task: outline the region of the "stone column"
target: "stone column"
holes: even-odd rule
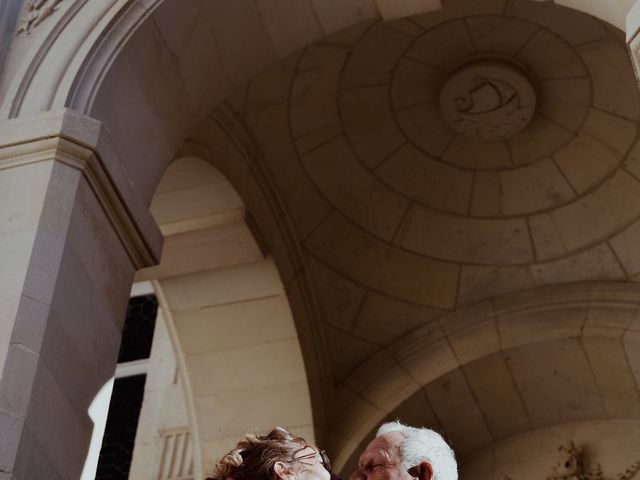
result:
[[[136,269],[157,263],[162,239],[145,206],[126,183],[126,178],[97,121],[67,110],[24,120],[0,122],[0,480],[76,479],[80,476],[93,426],[86,411],[96,392],[114,371],[130,286]]]

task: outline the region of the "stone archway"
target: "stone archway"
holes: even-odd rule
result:
[[[553,288],[543,288],[505,296],[461,309],[401,338],[357,369],[340,389],[349,406],[336,424],[344,426],[338,441],[338,463],[352,468],[359,451],[370,438],[376,425],[385,420],[399,417],[443,431],[453,443],[460,458],[465,459],[512,436],[551,426],[575,422],[626,420],[637,421],[640,416],[640,356],[639,291],[635,284],[576,284]]]
[[[70,357],[54,354],[54,345],[91,346],[98,338],[80,320],[90,317],[107,331],[102,359],[114,357],[118,325],[110,323],[123,307],[134,270],[158,261],[160,238],[146,210],[160,177],[193,127],[215,106],[262,69],[296,49],[345,27],[392,14],[388,2],[340,2],[337,11],[295,1],[285,24],[300,27],[294,32],[275,20],[280,12],[260,9],[251,2],[218,2],[214,9],[197,10],[204,3],[157,1],[88,2],[82,0],[62,2],[56,13],[29,36],[16,39],[12,70],[5,73],[10,82],[2,84],[2,116],[11,120],[3,123],[2,144],[4,184],[2,203],[13,206],[2,222],[7,229],[8,255],[15,259],[8,283],[4,329],[12,339],[2,347],[2,422],[12,441],[1,469],[21,477],[74,477],[88,426],[83,411],[92,395],[83,392],[81,400],[65,398],[63,385],[82,374],[87,377],[88,391],[97,386],[89,373],[74,370],[85,353],[95,361],[95,351],[64,349]],[[247,180],[247,202],[261,230],[272,233],[275,247],[280,241],[289,258],[297,243],[277,229],[288,220],[265,172]],[[318,307],[303,273],[287,286],[295,319],[307,318],[302,327],[312,331]],[[61,424],[41,421],[55,404],[64,414],[53,420],[73,425],[74,453],[61,454],[55,433]],[[620,24],[626,3],[612,2],[575,3]],[[24,325],[40,335],[25,355]],[[426,3],[413,4],[397,2],[404,14],[419,14]],[[243,35],[253,32],[246,44],[231,27],[234,19],[244,21]],[[78,321],[77,328],[46,328],[62,318]],[[293,274],[306,265],[294,259],[289,265],[279,261],[281,271],[291,266]],[[328,378],[320,367],[308,378],[320,384]],[[59,115],[37,114],[68,107],[82,113],[66,111]],[[81,295],[71,287],[80,284],[90,288]],[[105,290],[111,301],[105,306],[98,301]],[[95,377],[105,374],[109,367],[101,364]],[[27,403],[29,398],[45,398],[51,401]],[[384,283],[385,279],[370,276],[367,280]],[[348,251],[335,261],[350,260]],[[26,221],[15,230],[16,217]],[[14,387],[17,378],[23,380],[20,390]],[[214,36],[206,21],[216,24]],[[485,7],[495,8],[495,2],[482,2]],[[461,2],[450,0],[452,11]],[[35,197],[21,195],[15,190],[26,191]],[[302,350],[315,351],[312,342]],[[72,314],[60,315],[70,305]],[[28,375],[20,366],[31,365]],[[101,304],[100,315],[91,309]],[[71,334],[85,332],[79,340]],[[317,365],[307,361],[307,370]],[[112,272],[115,263],[123,268]]]
[[[195,478],[202,478],[220,457],[250,428],[260,431],[269,429],[276,424],[288,427],[311,442],[314,438],[314,427],[307,379],[299,340],[284,286],[272,257],[262,250],[248,224],[246,207],[227,179],[208,162],[197,157],[181,157],[172,162],[161,180],[151,205],[151,211],[165,236],[165,249],[159,266],[137,272],[136,280],[152,280],[173,341],[190,418],[190,433],[194,442]]]

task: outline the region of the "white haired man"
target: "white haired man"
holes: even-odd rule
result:
[[[397,422],[384,423],[378,430],[376,437],[367,447],[359,458],[359,469],[351,475],[350,480],[457,480],[458,476],[456,460],[453,451],[442,437],[431,429],[410,427]]]

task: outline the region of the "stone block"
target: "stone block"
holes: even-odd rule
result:
[[[552,155],[558,150],[569,142],[573,138],[574,134],[570,131],[552,121],[545,118],[539,114],[535,114],[525,129],[521,131],[518,135],[511,137],[508,141],[512,155],[513,161],[516,165],[524,165],[529,164]]]
[[[371,0],[358,0],[349,3],[341,2],[327,2],[323,0],[310,0],[326,35],[346,32],[341,31],[353,26],[368,20],[377,19],[378,13],[375,1]],[[348,30],[358,29],[357,27],[349,28]]]
[[[500,351],[501,347],[501,341],[499,335],[498,326],[491,301],[485,301],[470,306],[458,308],[454,313],[439,320],[443,330],[459,363],[463,365]]]
[[[512,55],[516,54],[537,30],[536,26],[532,23],[511,17],[491,16],[478,16],[465,19],[474,43],[480,51],[491,52],[496,52],[508,55]]]
[[[517,0],[509,6],[507,13],[537,23],[568,40],[571,45],[578,45],[599,40],[608,37],[608,32],[605,26],[592,17],[572,8],[560,7],[542,2],[532,2],[525,0]]]
[[[617,153],[608,146],[586,134],[580,133],[569,143],[555,153],[554,158],[557,164],[574,189],[579,193],[583,193],[604,181],[618,166],[621,161],[621,155]]]
[[[493,437],[497,439],[504,438],[529,430],[531,426],[527,412],[514,382],[510,371],[501,353],[497,353],[463,366],[463,369],[469,385],[488,425]]]
[[[249,86],[246,97],[246,108],[250,110],[262,108],[289,100],[290,90],[291,83],[302,54],[296,53],[289,56],[284,60],[269,67],[251,80]],[[304,8],[305,2],[297,2]]]
[[[623,344],[624,350],[627,356],[630,368],[636,383],[636,388],[640,388],[640,331],[636,330],[628,330],[623,337]]]
[[[640,116],[640,102],[635,75],[626,49],[615,39],[610,39],[607,43],[601,42],[590,47],[580,48],[580,55],[584,61],[590,73],[593,86],[593,107],[636,121]]]
[[[477,219],[452,216],[417,206],[412,206],[395,243],[411,251],[448,261],[500,265],[512,263],[526,263],[533,260],[533,248],[530,242],[527,225],[523,219]]]
[[[442,68],[451,68],[453,63],[475,52],[473,42],[465,25],[462,20],[455,20],[439,26],[429,31],[415,42],[406,52],[406,56],[413,59],[431,66]],[[416,20],[420,23],[420,19]]]
[[[407,372],[422,386],[426,385],[438,378],[458,368],[459,363],[445,334],[437,321],[433,321],[418,329],[410,332],[400,339],[390,348],[394,357],[401,366],[403,370]]]
[[[459,169],[428,156],[410,144],[406,144],[395,152],[381,165],[375,171],[378,177],[397,191],[402,193],[421,203],[434,208],[461,214],[467,213],[473,182],[473,173]]]
[[[32,249],[38,231],[36,227],[32,228],[13,231],[4,231],[0,232],[0,240],[4,249],[3,267],[0,271],[0,296],[2,303],[3,322],[8,321],[14,317],[10,313],[12,311],[14,315],[17,304],[17,300],[22,290],[26,276]]]
[[[449,125],[442,116],[438,102],[430,101],[415,106],[406,108],[400,111],[396,112],[396,117],[399,124],[405,135],[419,148],[428,154],[437,157],[442,156],[454,135],[453,131]]]
[[[306,246],[316,254],[324,263],[340,272],[349,272],[353,280],[400,299],[438,308],[453,308],[458,277],[458,270],[456,266],[409,253],[390,247],[374,239],[352,225],[336,213],[330,215],[327,219],[307,241]]]
[[[137,86],[141,91],[144,100],[155,115],[154,125],[161,125],[170,144],[175,145],[180,143],[188,127],[187,123],[190,113],[189,108],[191,104],[186,89],[173,53],[167,47],[163,40],[163,36],[154,22],[143,22],[133,35],[131,40],[122,51],[122,56],[126,62]]]
[[[405,138],[398,128],[391,110],[389,95],[387,86],[373,86],[369,87],[343,89],[340,93],[340,99],[339,103],[343,126],[350,145],[360,160],[369,167],[373,168],[379,164],[406,142]]]
[[[332,376],[336,382],[342,382],[356,368],[366,362],[368,358],[379,352],[380,346],[372,342],[367,341],[349,333],[340,330],[328,325],[323,328],[327,344],[327,348],[331,361]]]
[[[159,279],[173,276],[205,271],[228,267],[239,264],[257,262],[264,258],[251,231],[244,220],[186,232],[166,237],[161,263],[158,267],[153,267],[136,272],[137,281],[148,279]]]
[[[389,84],[396,64],[404,51],[412,42],[412,37],[380,25],[376,25],[367,31],[357,44],[350,55],[339,83],[342,88],[359,86]]]
[[[297,338],[291,338],[267,343],[265,342],[212,352],[190,355],[186,357],[194,396],[199,397],[211,395],[226,391],[243,390],[248,385],[257,388],[306,381],[306,375]],[[212,369],[210,365],[228,365],[234,368]],[[246,358],[252,358],[257,361],[247,362]]]
[[[78,478],[83,467],[92,429],[92,423],[87,413],[88,404],[83,410],[76,410],[69,402],[64,393],[44,365],[39,364],[29,405],[29,412],[25,424],[33,439],[46,454],[54,468],[62,478]],[[65,442],[60,442],[60,432],[64,432]],[[25,453],[32,451],[34,447],[25,448]],[[68,454],[73,451],[73,455]]]
[[[24,166],[17,168],[3,170],[0,179],[0,196],[3,206],[0,216],[2,223],[2,233],[6,234],[12,231],[30,229],[35,228],[38,224],[42,208],[46,195],[46,186],[50,181],[54,167],[54,161],[47,161]]]
[[[318,18],[310,1],[288,0],[281,0],[276,3],[264,0],[260,0],[256,4],[262,20],[277,54],[281,58],[307,46],[311,41],[321,38],[324,34]]]
[[[599,391],[580,341],[573,338],[555,341],[528,345],[512,349],[506,354],[507,364],[511,371],[530,417],[532,426],[539,427],[572,421],[589,420],[606,417],[606,413],[602,405]],[[553,392],[552,396],[547,392]]]
[[[386,240],[392,239],[409,204],[408,199],[386,186],[360,163],[344,138],[340,137],[302,157],[303,163],[312,180],[332,205],[358,225],[379,238]]]
[[[545,29],[540,29],[518,54],[517,57],[529,67],[539,79],[547,80],[552,78],[587,77],[587,72],[580,59],[572,48],[557,36]]]
[[[573,197],[574,192],[557,166],[549,158],[541,161],[515,169],[501,171],[499,175],[502,195],[502,203],[501,212],[505,215],[519,215],[534,211],[553,207],[569,200]]]
[[[279,58],[267,28],[256,3],[248,0],[241,0],[230,3],[222,1],[204,2],[205,8],[208,12],[213,33],[222,61],[222,70],[226,72],[233,86],[237,87],[271,64],[275,63]]]
[[[203,272],[183,277],[177,277],[164,280],[161,283],[172,311],[175,314],[208,306],[213,306],[278,295],[284,291],[276,270],[271,259],[259,262],[220,269],[208,272]]]
[[[472,2],[468,2],[464,0],[447,0],[443,5],[442,9],[413,17],[415,21],[425,29],[429,29],[446,21],[469,16],[476,16],[481,17],[486,15],[490,16],[495,15],[502,15],[505,8],[505,0],[479,0]]]
[[[616,255],[620,260],[625,270],[629,275],[633,276],[640,273],[640,259],[637,253],[637,247],[640,241],[640,221],[636,221],[617,235],[611,238],[609,242]]]
[[[534,309],[521,308],[513,309],[508,306],[509,297],[496,301],[496,316],[502,348],[507,349],[537,343],[550,342],[567,338],[578,337],[584,324],[589,305],[575,305],[545,310],[543,313]]]
[[[173,318],[182,349],[187,355],[194,355],[225,350],[249,345],[295,338],[296,332],[286,296],[282,294],[272,296],[253,299],[216,306],[206,306],[175,314]]]
[[[200,396],[195,399],[195,406],[201,441],[221,440],[235,437],[234,441],[228,443],[227,451],[249,430],[260,432],[267,432],[275,425],[308,425],[311,420],[311,412],[308,400],[308,388],[305,381],[285,384],[276,384],[271,386],[255,387],[245,390],[227,391],[209,396]]]
[[[640,405],[636,385],[627,359],[619,338],[614,339],[608,338],[595,338],[591,337],[581,339],[598,386],[604,407],[609,417],[618,418],[631,416],[636,417],[640,416]]]
[[[400,110],[404,108],[414,106],[419,103],[436,100],[439,91],[441,76],[441,71],[434,67],[421,63],[410,58],[403,57],[399,61],[394,73],[391,85],[391,96],[394,110]]]
[[[310,257],[307,261],[309,275],[314,285],[314,289],[320,300],[320,307],[322,314],[322,319],[325,323],[333,326],[343,331],[351,331],[365,296],[366,291],[364,287]]]
[[[500,185],[498,173],[494,172],[477,172],[474,178],[473,197],[472,195],[470,213],[473,216],[499,216],[501,209],[501,198]]]
[[[421,387],[414,377],[407,372],[386,350],[380,350],[378,354],[355,370],[345,381],[345,385],[351,389],[367,402],[384,411],[389,412]]]
[[[425,306],[403,301],[393,297],[369,290],[367,293],[355,323],[353,332],[360,337],[379,344],[388,344],[402,337],[409,332],[427,324],[444,314],[445,310]]]
[[[600,244],[573,255],[556,260],[537,264],[530,267],[536,285],[558,284],[572,282],[602,280],[624,280],[626,277],[610,248],[605,244]]]
[[[265,161],[273,175],[273,180],[280,189],[286,209],[286,213],[291,220],[300,238],[305,238],[309,233],[330,210],[330,204],[317,192],[300,163],[298,156],[292,144],[289,132],[289,122],[287,105],[281,104],[269,108],[251,112],[246,116],[246,121],[264,156]]]
[[[442,423],[443,428],[459,456],[463,456],[491,443],[492,439],[491,434],[466,380],[461,370],[456,370],[423,387],[436,414]]]
[[[201,177],[202,181],[200,185],[183,188],[178,188],[158,193],[154,196],[151,208],[155,219],[161,225],[165,225],[193,219],[222,215],[235,210],[242,210],[244,206],[242,201],[231,184],[227,181],[215,181],[218,179],[212,178],[205,182],[207,175],[203,171]]]
[[[181,78],[183,82],[188,104],[195,118],[201,118],[205,115],[227,95],[230,95],[237,85],[234,84],[220,48],[218,39],[215,35],[211,26],[215,21],[205,7],[206,2],[200,2],[200,8],[195,19],[189,21],[188,32],[184,32],[184,25],[174,27],[176,18],[183,17],[185,9],[180,6],[180,15],[170,10],[159,14],[165,17],[161,19],[153,12],[157,22],[168,23],[172,26],[165,26],[161,31],[161,35],[169,50],[174,57]],[[171,47],[172,42],[176,42],[176,47]],[[179,2],[172,2],[175,6]],[[207,61],[201,60],[207,57]]]
[[[635,140],[637,129],[635,124],[628,120],[601,110],[594,109],[590,109],[583,127],[584,132],[589,134],[608,145],[620,154],[625,155]]]
[[[38,362],[39,358],[37,354],[19,345],[9,345],[6,353],[3,372],[0,381],[0,410],[9,415],[22,419],[26,418],[29,410],[29,404],[32,398],[35,379],[39,367]],[[14,442],[19,436],[13,438]]]
[[[591,84],[588,78],[578,78],[564,79],[563,78],[546,80],[539,83],[539,89],[538,110],[545,116],[572,131],[578,131],[581,127],[588,112],[591,100]]]
[[[552,258],[561,256],[566,253],[561,237],[551,215],[547,213],[540,214],[528,217],[528,223],[534,245],[537,260],[542,261],[548,260]]]
[[[30,478],[60,480],[67,478],[64,470],[57,466],[51,457],[52,453],[47,451],[42,447],[29,430],[23,430],[21,438],[21,451],[16,460],[14,471],[15,477],[11,479],[25,479]],[[79,466],[81,469],[84,458],[79,451],[74,461],[75,465],[74,472],[75,478],[79,477],[80,473]]]
[[[337,86],[341,71],[348,55],[348,50],[344,47],[334,45],[314,44],[308,48],[299,63],[298,70],[293,82],[290,101],[291,131],[294,138],[298,138],[330,125],[339,130],[341,128],[335,99]]]
[[[512,163],[511,154],[507,143],[502,141],[486,141],[463,135],[457,134],[452,139],[441,156],[442,160],[456,166],[471,170],[495,170],[501,168],[512,167]],[[485,172],[479,171],[478,174],[489,174],[494,172]]]
[[[551,214],[557,228],[568,251],[573,251],[606,239],[612,233],[628,226],[640,214],[640,183],[624,171],[618,171],[615,175],[592,192],[577,201],[555,210]],[[623,204],[626,208],[620,208]]]
[[[534,281],[528,266],[501,267],[483,266],[463,265],[461,268],[461,273],[459,290],[457,302],[458,305],[468,305],[468,304],[500,295],[534,287]]]

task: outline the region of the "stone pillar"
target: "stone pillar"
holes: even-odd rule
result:
[[[67,110],[24,120],[0,122],[0,480],[76,479],[80,476],[92,430],[87,408],[98,390],[114,371],[130,286],[136,269],[157,263],[162,239],[146,208],[126,186],[125,179],[97,121]],[[100,150],[109,151],[110,155],[101,155]]]

